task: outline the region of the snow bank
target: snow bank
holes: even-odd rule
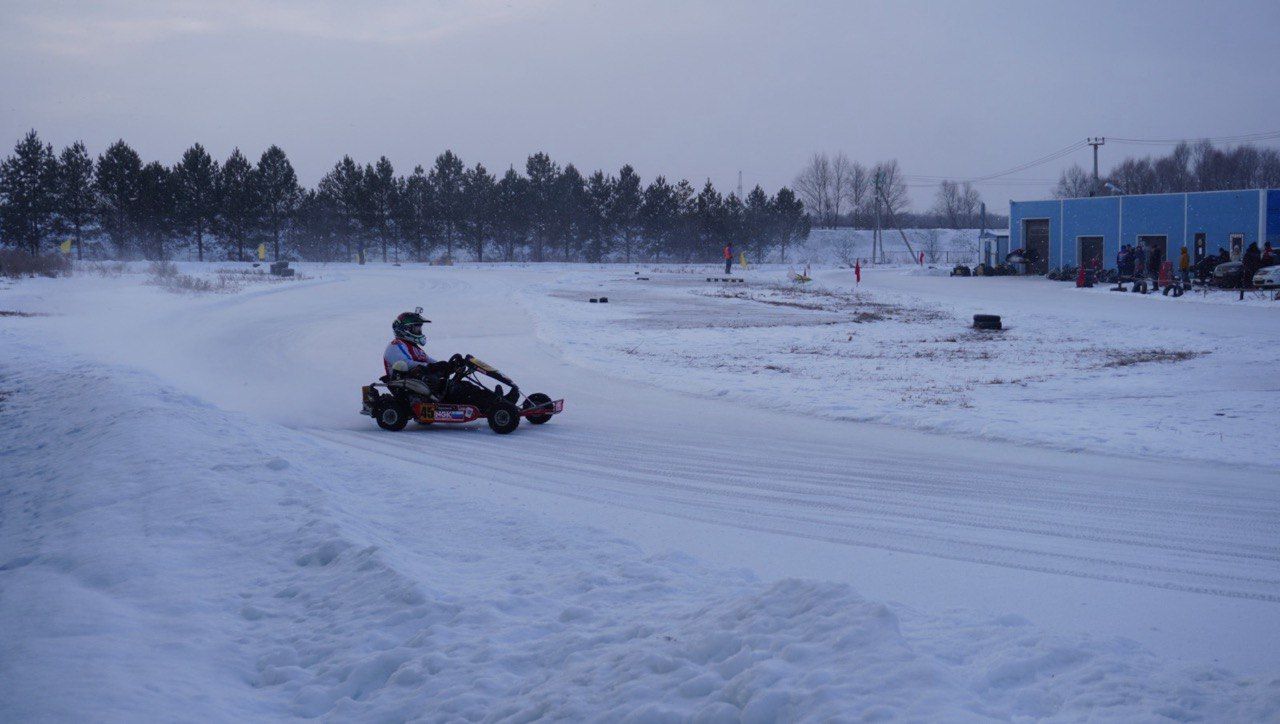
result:
[[[974,263],[978,254],[979,229],[903,229],[912,247],[910,252],[902,241],[902,235],[895,229],[884,229],[883,236],[886,252],[894,262],[912,262],[922,250],[930,256],[935,255],[938,263]],[[868,259],[872,257],[872,230],[842,228],[838,229],[814,229],[803,243],[788,251],[788,260],[827,265],[850,265],[854,258]]]

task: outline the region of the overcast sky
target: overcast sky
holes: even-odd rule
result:
[[[659,173],[732,190],[741,169],[746,187],[788,185],[811,152],[840,150],[866,163],[897,157],[908,174],[965,178],[985,175],[1041,157],[1092,135],[1137,138],[1216,137],[1280,129],[1280,2],[706,2],[372,2],[316,0],[187,2],[0,0],[0,142],[7,146],[32,127],[57,147],[82,138],[96,156],[115,138],[126,138],[145,158],[171,163],[195,140],[222,159],[237,145],[254,160],[272,142],[286,149],[305,184],[312,184],[346,152],[365,162],[386,154],[403,173],[448,148],[499,173],[538,149],[587,171],[632,163],[646,180]],[[1043,197],[1067,162],[1091,163],[1088,149],[1016,175],[1033,182],[980,184],[985,199],[998,210],[1008,198]],[[1165,150],[1111,143],[1103,149],[1103,168],[1123,154]],[[932,188],[912,189],[918,207],[931,203]]]

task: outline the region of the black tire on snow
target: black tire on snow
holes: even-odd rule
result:
[[[487,418],[488,425],[497,434],[507,434],[513,431],[518,427],[520,420],[519,409],[509,402],[501,401],[494,405]]]
[[[380,396],[374,411],[374,417],[379,427],[389,431],[399,431],[404,429],[412,416],[409,407],[391,395],[384,394]]]
[[[551,398],[547,395],[543,393],[533,393],[526,398],[525,408],[540,405],[551,402]],[[527,418],[531,424],[538,425],[544,424],[552,419],[553,413],[542,414],[530,415]]]
[[[1002,329],[1002,325],[1000,316],[987,314],[975,314],[973,317],[973,324],[974,328],[981,329],[998,330]]]

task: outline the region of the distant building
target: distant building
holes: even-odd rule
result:
[[[1112,196],[1057,200],[1010,202],[1010,247],[1027,250],[1037,261],[1033,273],[1046,273],[1048,269],[1075,266],[1099,256],[1104,267],[1114,269],[1119,246],[1142,244],[1165,259],[1176,261],[1182,246],[1186,245],[1194,261],[1225,249],[1236,259],[1250,243],[1269,241],[1276,247],[1280,241],[1280,189],[1249,190]]]
[[[1009,243],[1009,230],[983,230],[979,237],[979,263],[986,264],[992,267],[996,267],[1004,262],[1010,250]]]

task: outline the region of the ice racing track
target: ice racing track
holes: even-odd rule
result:
[[[482,270],[368,272],[337,283],[320,283],[277,292],[306,297],[306,303],[275,306],[252,296],[226,299],[244,312],[196,322],[206,332],[197,355],[216,379],[220,349],[238,348],[238,364],[263,371],[250,388],[205,390],[217,404],[263,413],[321,440],[403,463],[404,479],[376,485],[395,486],[405,530],[412,530],[414,486],[444,479],[495,505],[521,505],[549,511],[657,549],[674,548],[773,577],[795,575],[853,581],[865,594],[930,607],[966,606],[1031,612],[1045,625],[1082,629],[1100,613],[1120,633],[1171,626],[1186,630],[1186,651],[1232,651],[1240,664],[1257,664],[1242,646],[1265,658],[1280,602],[1280,474],[1264,470],[1243,483],[1218,468],[1052,451],[776,414],[765,400],[752,407],[644,387],[579,368],[559,355],[554,340],[540,339],[518,287],[497,284]],[[568,399],[566,413],[539,430],[525,426],[510,436],[494,436],[481,426],[462,429],[410,428],[400,433],[384,433],[358,414],[358,387],[376,368],[386,318],[416,303],[429,308],[432,352],[474,352],[531,385]],[[1225,614],[1250,621],[1238,639],[1195,630],[1205,616]],[[228,344],[246,333],[264,341],[258,346]],[[319,365],[309,375],[294,374],[297,365]],[[515,276],[536,285],[537,271]]]
[[[1261,468],[1239,477],[1220,467],[1074,453],[799,416],[772,410],[768,399],[752,405],[643,386],[577,365],[538,327],[536,307],[547,270],[440,268],[382,268],[202,301],[184,312],[181,324],[157,317],[149,360],[159,370],[182,369],[185,391],[224,409],[286,426],[355,461],[376,461],[378,475],[345,479],[342,498],[359,507],[345,512],[394,540],[400,555],[431,555],[416,538],[432,487],[444,486],[473,499],[479,511],[522,508],[550,521],[594,527],[653,551],[681,550],[716,564],[749,569],[767,580],[792,576],[852,583],[864,596],[932,612],[955,608],[1026,615],[1044,628],[1137,639],[1158,655],[1197,661],[1219,660],[1238,669],[1273,669],[1280,632],[1280,472]],[[382,431],[359,413],[359,387],[375,376],[393,315],[421,303],[430,319],[428,350],[434,354],[475,353],[533,389],[567,399],[566,411],[547,425],[499,437],[480,425]]]

